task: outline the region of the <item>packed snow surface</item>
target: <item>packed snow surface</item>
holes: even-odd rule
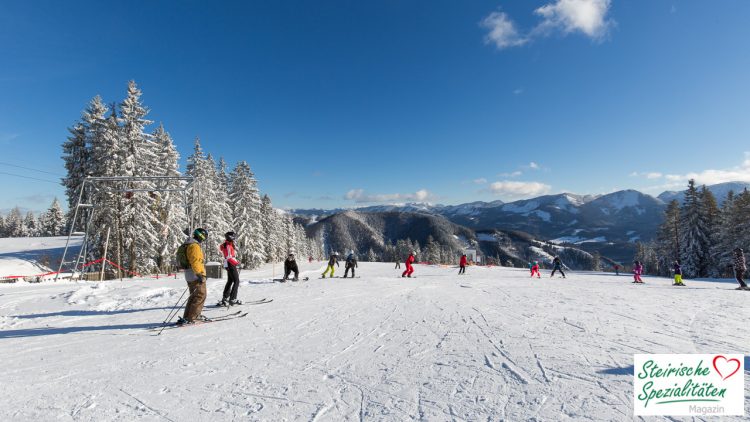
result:
[[[311,281],[294,283],[272,283],[272,266],[241,273],[240,299],[274,298],[272,303],[239,307],[250,314],[245,318],[165,331],[159,336],[148,328],[160,324],[186,287],[181,279],[145,279],[102,282],[71,282],[0,285],[0,353],[3,357],[0,421],[62,420],[83,421],[363,420],[459,420],[558,421],[573,420],[632,421],[632,366],[634,353],[749,353],[750,292],[735,291],[732,283],[687,280],[687,288],[673,288],[668,279],[644,277],[647,285],[631,285],[630,277],[586,272],[568,272],[568,278],[529,279],[528,269],[469,267],[465,276],[456,275],[456,268],[416,265],[416,279],[401,279],[390,263],[360,263],[356,279],[317,279],[322,263],[303,264],[301,268]],[[218,301],[224,281],[208,280],[209,304]],[[228,313],[222,309],[206,309],[207,317]],[[745,373],[746,395],[750,393],[750,373]],[[744,410],[750,415],[749,399]]]

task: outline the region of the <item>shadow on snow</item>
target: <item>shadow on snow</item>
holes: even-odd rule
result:
[[[84,310],[74,310],[57,312],[10,316],[12,317],[22,319],[29,319],[62,316],[88,316],[111,315],[124,314],[149,311],[173,309],[170,307],[151,307],[153,308],[130,309],[106,311]]]
[[[6,330],[0,331],[0,339],[19,338],[44,336],[66,334],[81,332],[90,332],[114,330],[146,329],[160,325],[159,323],[144,323],[140,324],[109,325],[101,326],[66,327],[57,328],[51,327],[36,328],[13,330]]]

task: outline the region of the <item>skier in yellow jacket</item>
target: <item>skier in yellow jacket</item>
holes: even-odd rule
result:
[[[177,324],[192,324],[198,319],[206,319],[201,315],[207,295],[206,284],[206,273],[204,263],[204,254],[199,244],[207,239],[208,234],[206,230],[202,228],[197,228],[193,233],[192,238],[188,238],[185,242],[187,260],[189,264],[189,268],[185,269],[184,275],[189,289],[190,295],[187,301],[183,317],[179,318]]]

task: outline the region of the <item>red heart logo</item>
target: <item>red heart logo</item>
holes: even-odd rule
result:
[[[717,355],[713,360],[713,367],[723,380],[725,380],[730,377],[736,373],[740,370],[741,364],[738,359],[728,359],[722,355]],[[731,368],[732,364],[737,365],[732,372],[725,376],[723,376],[722,372],[717,365],[717,360],[721,364],[725,371],[724,373],[728,373]],[[723,359],[723,363],[719,361]]]

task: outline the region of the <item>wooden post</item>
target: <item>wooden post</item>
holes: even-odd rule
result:
[[[100,280],[98,281],[103,281],[104,279],[105,268],[107,260],[108,243],[109,239],[110,232],[110,228],[108,226],[108,228],[105,240],[104,253],[102,257]]]

